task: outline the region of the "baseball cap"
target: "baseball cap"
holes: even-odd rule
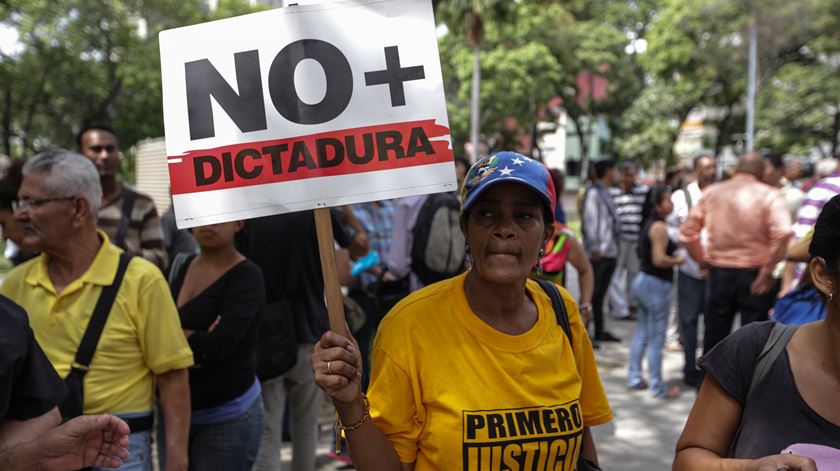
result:
[[[536,192],[548,209],[547,213],[553,222],[556,204],[556,198],[555,189],[548,169],[540,162],[515,152],[507,151],[502,151],[477,161],[469,170],[465,178],[461,193],[461,212],[468,210],[480,195],[489,188],[496,184],[506,182],[519,183],[527,186]]]

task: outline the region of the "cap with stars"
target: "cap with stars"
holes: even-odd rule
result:
[[[542,163],[515,152],[503,151],[484,158],[478,161],[471,167],[466,176],[461,191],[461,209],[462,213],[468,209],[484,191],[496,184],[504,182],[520,183],[534,190],[545,204],[548,210],[547,214],[552,220],[555,212],[556,200],[555,188],[548,170]]]

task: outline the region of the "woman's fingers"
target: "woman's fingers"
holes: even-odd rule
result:
[[[353,338],[349,339],[333,331],[326,331],[316,346],[316,350],[320,349],[327,349],[335,347],[340,347],[352,352],[352,351],[357,350],[357,344]]]
[[[781,454],[760,459],[754,469],[757,471],[777,471],[781,470],[792,471],[818,471],[815,462],[810,458],[794,455]]]

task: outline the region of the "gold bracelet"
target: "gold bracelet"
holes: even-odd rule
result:
[[[362,393],[362,397],[364,406],[364,413],[360,420],[355,423],[351,425],[346,425],[341,424],[339,418],[339,426],[345,431],[352,431],[357,429],[364,425],[364,424],[370,416],[370,404],[368,399],[366,395]]]
[[[366,395],[362,394],[363,402],[365,411],[361,419],[354,424],[347,426],[342,425],[337,410],[336,413],[336,420],[334,430],[336,437],[335,443],[336,445],[335,451],[337,455],[342,455],[342,445],[346,438],[346,432],[355,430],[364,425],[364,424],[370,416],[370,404]]]

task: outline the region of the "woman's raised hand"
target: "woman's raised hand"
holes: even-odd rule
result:
[[[784,454],[765,457],[754,461],[755,466],[748,468],[757,471],[777,471],[781,470],[800,471],[817,471],[816,465],[812,459],[800,456]]]
[[[357,402],[361,394],[361,383],[362,361],[357,342],[352,337],[348,338],[332,331],[327,331],[315,346],[311,361],[316,384],[324,390],[333,400],[336,406]]]

